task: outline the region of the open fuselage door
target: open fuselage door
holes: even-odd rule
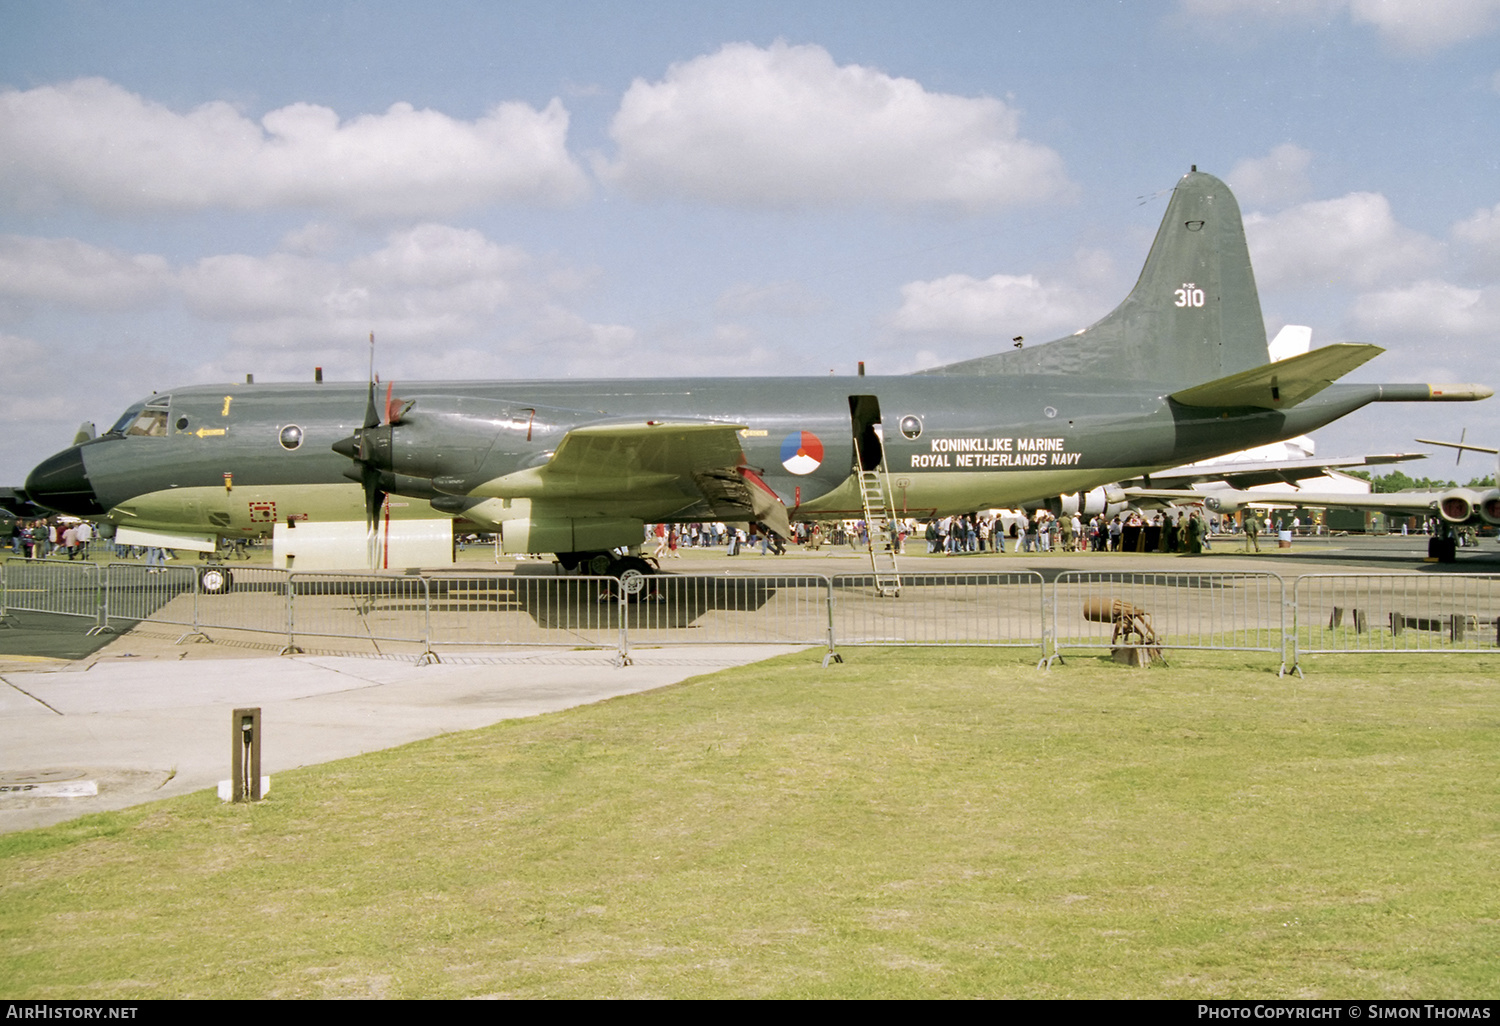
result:
[[[854,465],[852,470],[859,484],[872,569],[880,595],[897,596],[900,592],[900,578],[896,560],[897,536],[890,517],[894,502],[887,465],[878,397],[871,395],[850,395],[849,400],[854,446]]]

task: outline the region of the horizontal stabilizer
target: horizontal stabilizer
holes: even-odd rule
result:
[[[1467,451],[1472,451],[1490,454],[1500,454],[1500,449],[1461,442],[1457,443],[1444,441],[1418,438],[1416,441],[1423,444],[1435,445]]]
[[[1323,347],[1305,354],[1231,375],[1173,393],[1169,396],[1179,404],[1192,407],[1252,407],[1279,409],[1295,406],[1321,391],[1333,382],[1384,351],[1380,346],[1342,343]]]

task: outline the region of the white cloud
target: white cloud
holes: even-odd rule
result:
[[[1273,148],[1267,156],[1260,158],[1249,158],[1239,161],[1228,174],[1227,180],[1244,204],[1277,205],[1302,198],[1311,190],[1306,171],[1312,159],[1312,152],[1287,142]]]
[[[1419,273],[1433,266],[1441,256],[1440,243],[1396,223],[1386,198],[1381,194],[1357,192],[1332,200],[1305,203],[1272,216],[1252,214],[1245,218],[1247,236],[1258,283],[1262,286],[1318,286],[1325,285],[1369,287],[1398,276]]]
[[[306,256],[316,256],[330,251],[342,241],[345,233],[340,226],[326,222],[313,222],[286,233],[280,241],[280,248],[285,251]]]
[[[500,282],[525,268],[531,260],[517,247],[500,245],[489,241],[477,230],[456,228],[438,224],[425,224],[391,234],[385,247],[355,262],[351,269],[358,276],[379,287],[441,289],[466,286],[476,281]]]
[[[134,310],[151,317],[175,317],[179,307],[192,319],[187,331],[198,356],[197,379],[236,378],[248,371],[301,378],[314,363],[363,374],[361,341],[373,330],[384,343],[381,365],[405,377],[428,377],[445,367],[456,377],[521,375],[518,361],[530,359],[529,372],[548,366],[585,366],[598,355],[610,359],[634,338],[633,328],[590,322],[568,306],[588,277],[535,259],[518,247],[496,244],[474,230],[429,223],[391,232],[378,248],[343,260],[282,251],[261,255],[220,253],[174,269],[160,256],[119,254],[74,241],[0,235],[0,312],[5,301],[73,312]],[[20,351],[15,336],[1,336],[0,355]],[[132,359],[146,358],[140,346],[131,344]]]
[[[1349,9],[1353,22],[1373,25],[1385,41],[1395,49],[1418,54],[1427,54],[1493,31],[1500,26],[1500,0],[1350,0]]]
[[[12,470],[0,478],[5,484],[20,485],[33,463],[69,444],[88,407],[79,405],[79,392],[97,383],[105,364],[69,353],[69,358],[59,361],[60,347],[30,338],[0,332],[0,366],[6,371],[0,375],[0,434],[5,440],[5,453],[12,459]]]
[[[540,111],[520,102],[501,103],[473,122],[400,103],[381,114],[366,114],[341,122],[333,110],[300,102],[268,113],[257,123],[223,102],[207,103],[182,115],[97,77],[33,89],[0,91],[0,194],[25,207],[77,201],[114,214],[161,210],[316,208],[367,218],[431,216],[503,202],[559,204],[579,199],[587,190],[585,175],[565,150],[569,116],[558,99]]]
[[[10,369],[4,378],[15,391],[20,392],[26,391],[34,387],[34,383],[24,369],[30,361],[43,359],[44,353],[42,347],[32,339],[8,334],[0,333],[0,364]]]
[[[1500,331],[1500,293],[1495,289],[1464,288],[1441,280],[1424,280],[1414,284],[1361,295],[1351,309],[1351,320],[1357,328],[1382,336],[1404,336],[1415,342],[1430,342],[1439,337],[1475,338],[1492,336]]]
[[[167,263],[161,256],[121,254],[72,239],[52,239],[9,235],[0,237],[0,297],[50,305],[68,305],[90,309],[127,309],[159,294],[168,283],[170,275]]]
[[[1102,289],[1089,287],[1109,278],[1107,265],[1101,266],[1099,254],[1081,254],[1078,260],[1083,286],[1046,281],[1032,274],[1018,276],[999,274],[981,280],[959,273],[931,281],[913,282],[901,287],[903,302],[893,319],[893,326],[902,333],[964,335],[1007,340],[1019,334],[1036,343],[1083,328],[1105,314],[1119,297],[1108,297]]]
[[[475,230],[424,224],[390,233],[381,247],[343,262],[284,253],[256,256],[230,254],[198,261],[177,276],[190,312],[226,325],[229,348],[197,369],[199,380],[238,376],[250,369],[272,376],[304,377],[313,364],[364,374],[362,341],[371,330],[377,336],[379,370],[389,380],[526,377],[543,371],[594,376],[649,371],[633,327],[592,322],[568,305],[584,276],[547,265],[516,247],[494,243]]]
[[[1500,28],[1500,0],[1180,0],[1182,12],[1191,19],[1254,19],[1267,22],[1306,22],[1328,19],[1344,12],[1354,24],[1372,26],[1391,49],[1423,56]]]
[[[748,44],[729,44],[714,54],[673,65],[660,83],[636,79],[624,96],[609,130],[618,148],[618,159],[596,163],[600,176],[646,199],[675,196],[728,204],[790,208],[816,204],[870,203],[980,211],[1058,198],[1070,190],[1059,155],[1050,149],[1019,137],[1017,112],[999,100],[930,93],[916,82],[857,65],[838,66],[822,47],[778,42],[764,49]]]
[[[1491,208],[1477,210],[1471,217],[1454,225],[1452,230],[1453,238],[1489,257],[1500,257],[1500,203]]]
[[[208,257],[179,272],[180,288],[190,310],[202,318],[230,322],[232,340],[242,343],[283,347],[361,338],[370,330],[410,340],[430,341],[470,337],[503,313],[516,308],[541,309],[550,299],[548,285],[532,276],[529,257],[517,248],[492,243],[476,231],[425,223],[391,233],[381,248],[343,263],[285,253],[256,256],[233,254]]]

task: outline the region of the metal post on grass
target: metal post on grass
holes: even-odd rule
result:
[[[1055,583],[1053,587],[1042,586],[1040,590],[1040,611],[1042,635],[1042,650],[1037,666],[1038,670],[1050,670],[1054,662],[1063,663],[1063,658],[1056,650],[1057,629],[1054,598]]]
[[[431,614],[432,598],[432,584],[431,579],[424,575],[419,578],[423,597],[423,652],[418,659],[418,665],[425,665],[438,664],[441,660],[433,648],[432,639],[432,618]]]
[[[235,709],[232,716],[231,801],[235,803],[257,801],[262,799],[261,764],[261,708],[256,707]]]
[[[614,662],[617,667],[625,667],[633,664],[629,653],[628,621],[630,588],[626,585],[634,586],[636,593],[643,597],[646,593],[644,577],[635,577],[628,579],[623,579],[617,582],[618,586],[613,589],[617,610],[618,633],[617,652]]]
[[[200,605],[203,599],[202,574],[195,571],[192,575],[192,608],[190,629],[180,635],[175,644],[181,645],[191,638],[211,643],[211,639],[202,631]]]
[[[85,570],[85,580],[92,576],[95,601],[95,624],[85,633],[89,636],[114,632],[109,623],[109,577],[106,567],[92,563],[92,570]]]
[[[827,617],[827,651],[822,662],[823,667],[827,668],[831,663],[843,663],[842,657],[836,649],[836,643],[834,617],[834,591],[832,579],[824,577],[825,593],[825,606]]]
[[[296,585],[293,573],[289,572],[286,575],[286,624],[287,642],[279,654],[284,655],[290,655],[299,654],[302,650],[295,645],[295,604],[294,597]]]

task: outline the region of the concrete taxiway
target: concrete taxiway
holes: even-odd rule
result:
[[[615,667],[610,652],[496,649],[436,665],[416,665],[411,659],[321,655],[276,657],[273,650],[206,645],[176,646],[168,636],[134,632],[119,638],[90,660],[78,661],[0,656],[0,831],[25,829],[215,786],[230,774],[232,711],[240,707],[261,707],[263,772],[268,775],[510,719],[541,714],[659,687],[796,649],[782,646],[730,646],[635,652],[631,666]],[[57,797],[37,794],[94,783],[97,796]]]

